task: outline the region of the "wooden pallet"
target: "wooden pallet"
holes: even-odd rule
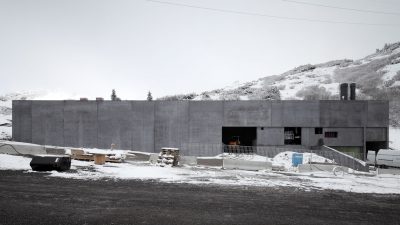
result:
[[[157,160],[157,164],[161,166],[167,166],[165,165],[172,166],[177,166],[179,161],[179,156],[180,156],[178,148],[162,148],[158,158]]]
[[[89,153],[85,153],[85,151],[81,149],[71,149],[71,159],[86,161],[95,161],[95,159],[94,154]],[[124,160],[120,159],[117,159],[109,158],[113,156],[113,154],[107,154],[105,157],[105,162],[121,163]]]

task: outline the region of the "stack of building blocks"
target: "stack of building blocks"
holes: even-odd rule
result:
[[[157,164],[161,166],[167,166],[165,165],[172,166],[177,166],[179,161],[179,149],[177,148],[162,148],[157,160]]]

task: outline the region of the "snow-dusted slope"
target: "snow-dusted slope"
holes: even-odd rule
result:
[[[243,83],[236,83],[221,89],[204,92],[200,94],[178,95],[176,97],[180,98],[198,100],[227,100],[236,99],[240,100],[257,99],[264,99],[261,94],[263,90],[277,88],[280,93],[280,99],[338,99],[339,84],[342,82],[356,82],[358,97],[362,99],[372,99],[376,98],[377,90],[397,89],[400,85],[400,42],[386,46],[382,49],[362,59],[353,61],[348,59],[332,61],[320,64],[312,65],[304,65],[279,75],[265,77],[254,81]],[[176,96],[168,96],[172,98]]]

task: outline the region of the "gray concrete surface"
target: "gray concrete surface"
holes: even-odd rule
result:
[[[65,155],[66,153],[65,149],[64,148],[56,147],[51,147],[45,146],[45,150],[47,154],[56,155]]]
[[[32,143],[46,145],[65,146],[64,141],[64,101],[32,101],[32,118],[31,116],[32,124],[31,128],[32,130]],[[15,141],[21,141],[17,140],[13,139]]]
[[[338,165],[320,164],[302,164],[298,165],[298,171],[301,172],[313,172],[324,171],[328,171],[332,172],[335,167],[338,167]]]
[[[272,163],[267,161],[254,161],[235,159],[223,159],[223,168],[226,169],[232,169],[247,170],[251,171],[268,170],[272,170]]]
[[[71,101],[65,101],[64,106],[64,140],[65,146],[72,146],[76,147],[85,146],[97,146],[98,136],[97,102]]]
[[[98,148],[109,148],[112,143],[116,144],[116,148],[150,152],[159,152],[162,146],[176,147],[191,154],[199,155],[216,155],[214,149],[195,150],[183,148],[187,146],[192,147],[196,144],[208,144],[217,145],[222,143],[222,127],[257,127],[257,146],[283,146],[283,127],[302,127],[302,141],[301,145],[307,148],[317,145],[321,137],[328,146],[340,146],[363,147],[366,141],[387,141],[388,115],[388,101],[337,101],[333,100],[319,101],[162,101],[69,101],[31,101],[19,100],[13,102],[13,140],[30,142],[45,145]],[[314,127],[323,127],[324,131],[338,131],[338,138],[326,138],[322,135],[314,133]],[[204,151],[204,153],[195,154],[196,151]]]
[[[0,153],[15,155],[24,154],[29,155],[42,154],[46,154],[46,150],[44,146],[39,145],[25,144],[26,143],[10,142],[6,141],[4,142],[0,142]]]
[[[151,156],[150,154],[142,154],[138,152],[136,152],[132,154],[127,154],[126,159],[125,157],[125,161],[149,161]]]
[[[377,171],[378,174],[385,174],[400,175],[400,168],[378,168]]]
[[[179,163],[179,165],[188,165],[193,166],[197,165],[197,157],[193,156],[180,156]]]
[[[32,101],[13,101],[12,104],[12,135],[13,139],[22,142],[32,143]]]
[[[197,165],[205,166],[222,167],[223,165],[223,159],[211,158],[206,158],[198,157],[197,160]]]
[[[157,163],[157,162],[159,155],[160,154],[154,153],[150,155],[149,158],[149,162],[153,164]]]

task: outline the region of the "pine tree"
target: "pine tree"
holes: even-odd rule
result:
[[[117,97],[115,89],[112,89],[111,99],[112,101],[116,101],[117,99]]]
[[[152,101],[153,99],[151,92],[149,91],[147,95],[147,101]]]

